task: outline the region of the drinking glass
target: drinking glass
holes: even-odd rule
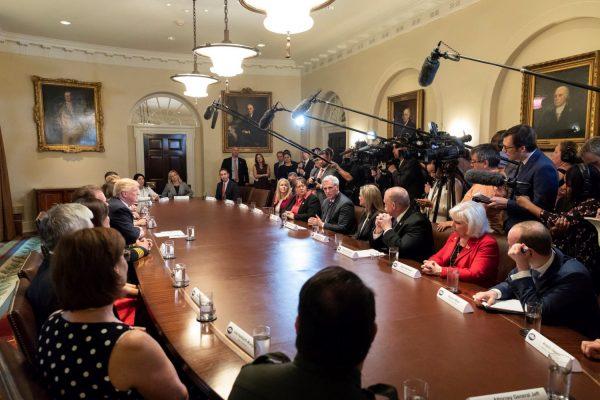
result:
[[[524,311],[525,311],[524,318],[524,324],[522,329],[522,333],[525,334],[531,329],[535,329],[536,331],[541,333],[542,311],[542,303],[538,301],[530,301],[525,304]]]
[[[173,271],[173,276],[174,280],[173,283],[173,287],[178,288],[180,288],[185,287],[189,285],[189,280],[187,276],[186,269],[186,265],[181,263],[177,263],[174,268]]]
[[[453,267],[449,267],[447,270],[447,288],[450,292],[455,293],[459,293],[459,268]]]
[[[156,227],[157,225],[155,220],[154,217],[150,216],[148,216],[147,221],[147,225],[148,229],[152,229]]]
[[[254,354],[254,358],[258,357],[269,352],[270,346],[270,342],[271,336],[270,327],[265,325],[260,325],[253,329]]]
[[[236,199],[236,203],[238,206],[242,204],[242,199],[243,198],[239,197],[237,198]]]
[[[213,294],[212,290],[206,294],[201,293],[200,298],[199,312],[198,319],[201,322],[211,322],[216,320],[216,310],[214,306]]]
[[[195,226],[188,226],[187,229],[187,234],[186,239],[187,241],[191,241],[195,240]]]
[[[548,355],[549,363],[548,388],[547,392],[548,398],[554,400],[569,400],[569,395],[571,383],[572,361],[571,357],[563,354],[552,353]]]
[[[410,379],[403,382],[403,396],[404,400],[428,400],[428,384],[426,381],[419,379]]]
[[[390,246],[392,247],[389,247],[389,260],[392,262],[397,260],[398,258],[399,248],[394,246]]]
[[[335,242],[335,244],[336,248],[342,245],[343,239],[343,234],[337,233],[336,233],[334,238]]]
[[[171,259],[175,258],[174,241],[172,240],[166,240],[164,243],[164,251],[163,258],[166,259]]]
[[[254,210],[256,207],[256,203],[254,202],[250,202],[249,206],[250,210]]]

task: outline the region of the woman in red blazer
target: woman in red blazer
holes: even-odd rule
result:
[[[486,287],[495,283],[499,260],[499,249],[495,238],[488,233],[491,232],[484,206],[472,201],[465,201],[452,208],[449,214],[452,219],[455,230],[449,237],[444,246],[434,255],[423,263],[422,270],[425,274],[436,275],[446,278],[448,267],[454,267],[459,268],[459,280],[474,283]]]

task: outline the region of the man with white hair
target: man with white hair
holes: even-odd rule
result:
[[[128,245],[136,243],[137,239],[144,236],[144,230],[140,227],[134,226],[134,218],[130,206],[136,203],[139,193],[139,186],[138,182],[128,178],[124,178],[116,181],[114,187],[113,197],[109,201],[109,210],[110,226],[120,232]],[[142,219],[138,222],[144,225],[146,220]]]
[[[321,202],[322,218],[318,216],[309,218],[308,224],[312,226],[316,225],[318,227],[340,233],[349,234],[353,232],[355,225],[354,205],[350,199],[339,191],[339,179],[332,175],[327,175],[322,180],[321,186],[326,196]]]
[[[92,221],[93,215],[88,208],[80,204],[70,203],[66,204],[57,204],[38,218],[37,222],[42,244],[42,250],[44,257],[36,275],[27,290],[26,296],[32,307],[36,320],[37,325],[39,328],[51,313],[59,309],[58,300],[54,290],[50,265],[50,258],[55,247],[64,235],[80,230],[93,227]]]
[[[571,94],[567,86],[562,85],[557,87],[554,92],[553,99],[553,104],[543,112],[539,124],[535,127],[540,139],[547,139],[571,137],[583,137],[585,128],[585,114],[576,112],[570,101]]]
[[[433,238],[431,224],[428,218],[423,214],[410,206],[410,198],[408,193],[403,187],[392,187],[384,193],[384,203],[385,213],[379,214],[376,220],[371,242],[372,247],[382,250],[391,247],[398,247],[398,257],[421,261],[427,258],[432,254],[433,246]]]

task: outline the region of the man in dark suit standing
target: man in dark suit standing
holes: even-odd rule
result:
[[[521,162],[516,179],[519,183],[514,189],[514,197],[524,195],[532,199],[533,203],[545,210],[553,210],[558,190],[558,174],[552,162],[542,151],[537,148],[535,131],[529,125],[516,125],[506,131],[503,135],[503,147],[510,160]],[[504,222],[504,230],[508,232],[515,224],[527,220],[536,219],[531,213],[516,204],[516,200],[497,196],[491,198],[491,202],[488,207],[500,209],[506,209],[506,218]],[[516,178],[512,176],[508,178]]]
[[[354,212],[354,205],[350,199],[339,191],[339,179],[331,174],[323,178],[322,183],[322,188],[326,197],[321,203],[322,217],[317,216],[309,218],[308,223],[310,226],[316,225],[322,228],[341,233],[348,234],[352,233],[356,224]]]
[[[221,168],[226,170],[233,181],[234,181],[240,186],[244,186],[249,183],[249,174],[247,164],[244,158],[239,157],[239,148],[234,146],[231,150],[231,157],[226,158],[222,161]]]
[[[115,182],[114,189],[114,196],[109,201],[109,210],[110,226],[120,232],[124,238],[127,245],[135,244],[137,240],[144,235],[144,230],[140,227],[134,226],[134,218],[130,207],[136,203],[139,193],[139,183],[131,179],[124,178]]]
[[[399,187],[392,187],[385,192],[384,197],[385,213],[379,214],[376,220],[371,242],[371,247],[382,250],[391,247],[398,247],[398,256],[402,258],[409,258],[414,260],[421,261],[429,257],[433,251],[433,239],[431,223],[427,217],[417,210],[410,207],[410,198],[406,189]]]
[[[228,171],[223,168],[220,171],[220,180],[217,185],[216,192],[215,196],[217,200],[234,200],[240,197],[238,185],[232,180],[231,181]]]
[[[395,144],[393,150],[394,159],[398,161],[397,168],[397,173],[394,179],[394,186],[400,186],[406,189],[412,201],[423,197],[426,180],[426,173],[423,169],[419,161],[414,157],[404,157],[402,154],[402,149]]]
[[[313,168],[314,168],[315,164],[311,157],[310,153],[304,152],[302,154],[302,160],[298,165],[297,173],[298,175],[303,177],[307,180],[309,179]]]
[[[534,301],[542,304],[542,322],[546,324],[567,326],[589,337],[595,338],[600,337],[600,311],[590,275],[586,267],[577,260],[566,255],[556,248],[552,247],[552,240],[549,230],[538,221],[526,221],[515,225],[508,233],[509,256],[515,261],[516,265],[505,281],[484,292],[477,293],[474,298],[477,303],[485,302],[490,305],[498,300],[517,299],[523,304]]]

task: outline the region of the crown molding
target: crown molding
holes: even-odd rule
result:
[[[133,67],[150,68],[190,72],[193,68],[193,59],[191,55],[172,53],[147,51],[98,45],[27,35],[16,33],[0,31],[0,52],[4,52],[32,56],[45,57],[66,60]],[[291,60],[280,60],[255,58],[244,61],[245,73],[251,75],[265,75],[300,76],[302,70]],[[200,72],[209,73],[210,63],[199,56],[198,65]]]
[[[476,3],[481,0],[442,0],[441,5],[439,1],[423,1],[422,3],[427,9],[408,18],[383,22],[380,29],[372,32],[362,32],[314,56],[302,64],[302,75],[306,75],[322,68],[333,64],[402,35],[436,20],[442,18]],[[427,8],[427,3],[430,3]]]

